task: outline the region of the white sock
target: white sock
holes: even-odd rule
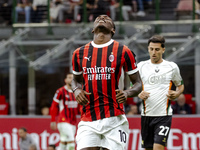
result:
[[[68,143],[67,146],[67,150],[75,150],[75,143]]]
[[[66,145],[62,144],[63,143],[59,143],[59,147],[58,150],[66,150]]]

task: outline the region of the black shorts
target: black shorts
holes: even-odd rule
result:
[[[155,143],[160,144],[164,146],[166,146],[169,133],[171,126],[172,116],[166,116],[156,117],[142,116],[141,119],[141,126],[142,144],[142,148],[153,148],[153,144]]]

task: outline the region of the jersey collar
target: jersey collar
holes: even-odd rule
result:
[[[162,59],[163,61],[161,63],[157,64],[152,63],[151,60],[152,59],[147,60],[149,61],[149,63],[155,66],[157,66],[165,63],[165,61],[166,60]]]
[[[112,38],[109,42],[102,44],[95,44],[94,41],[91,42],[92,46],[98,48],[102,48],[108,46],[113,43],[114,40]]]
[[[73,93],[73,92],[70,88],[69,90],[66,84],[64,87],[68,92]]]

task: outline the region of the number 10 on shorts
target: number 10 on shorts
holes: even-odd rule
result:
[[[121,130],[118,130],[120,135],[120,138],[121,142],[127,143],[126,142],[127,137],[125,132]]]

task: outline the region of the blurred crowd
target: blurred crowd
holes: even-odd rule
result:
[[[133,20],[137,20],[148,16],[150,11],[150,10],[155,13],[156,10],[152,11],[155,7],[155,1],[151,0],[0,0],[0,24],[9,25],[13,23],[36,23],[47,22],[50,20],[51,23],[58,23],[85,22],[92,22],[98,15],[102,14],[106,14],[111,17],[115,21],[119,21],[123,20],[126,21]],[[193,0],[180,0],[173,4],[177,5],[172,8],[176,19],[180,19],[182,15],[183,16],[192,16],[193,8]],[[200,0],[195,0],[195,9],[196,19],[198,19],[200,14]]]
[[[12,23],[38,23],[47,21],[48,17],[48,11],[50,14],[50,21],[53,23],[62,23],[81,22],[85,19],[84,21],[94,21],[94,18],[101,14],[106,14],[114,20],[120,20],[120,9],[121,7],[122,16],[123,20],[127,21],[134,17],[143,17],[146,15],[145,10],[152,6],[152,0],[85,0],[87,1],[81,0],[50,0],[48,5],[48,0],[16,0],[16,5],[13,0],[0,0],[0,19],[1,23],[8,25]],[[85,13],[87,17],[83,18]]]

